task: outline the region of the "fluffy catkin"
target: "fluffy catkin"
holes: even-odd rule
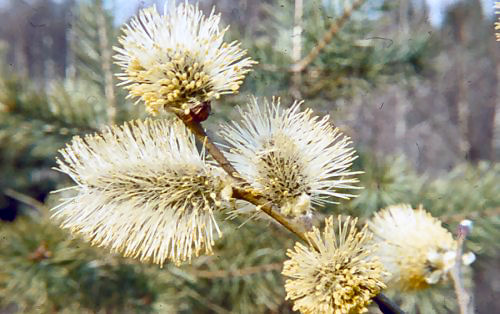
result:
[[[294,304],[293,310],[298,310],[302,313],[334,313],[338,314],[357,313],[366,311],[366,305],[371,302],[371,298],[379,293],[386,286],[383,282],[384,271],[382,265],[373,254],[373,248],[369,243],[371,235],[366,228],[360,231],[355,228],[356,221],[349,218],[342,223],[339,216],[337,229],[334,225],[333,216],[325,220],[324,232],[322,233],[316,228],[306,234],[309,244],[296,243],[294,250],[288,250],[287,255],[291,258],[284,263],[283,274],[288,277],[285,284],[287,299],[291,299]]]
[[[376,252],[387,271],[391,274],[388,286],[394,289],[408,292],[422,290],[447,279],[450,271],[455,264],[457,244],[450,232],[442,227],[442,222],[433,217],[422,208],[414,209],[405,203],[388,207],[379,212],[367,223],[374,235],[374,241],[378,248]],[[468,265],[473,262],[474,256],[471,252],[463,255],[463,262]]]
[[[245,76],[255,62],[244,57],[246,53],[236,41],[229,43],[222,41],[227,28],[219,30],[220,15],[215,15],[213,11],[207,18],[198,8],[185,2],[177,6],[173,0],[170,6],[165,6],[163,15],[159,14],[155,7],[144,9],[123,28],[123,36],[118,40],[123,47],[114,47],[118,54],[114,57],[123,71],[118,77],[129,92],[129,96],[144,101],[148,111],[154,114],[163,109],[175,108],[182,109],[187,113],[201,103],[219,98],[221,95],[235,93],[239,90]]]
[[[291,217],[296,217],[306,214],[312,209],[311,205],[322,205],[331,201],[332,197],[347,199],[353,195],[340,191],[344,189],[352,189],[357,181],[353,176],[357,173],[350,170],[353,161],[356,157],[349,138],[331,125],[327,116],[320,119],[309,109],[302,111],[300,106],[303,102],[296,102],[288,109],[281,108],[279,99],[275,99],[270,103],[265,99],[261,105],[254,97],[245,110],[240,109],[243,121],[221,126],[220,134],[228,143],[226,155],[243,178],[270,201],[279,206],[282,214]]]
[[[162,265],[167,259],[179,264],[203,252],[211,254],[214,241],[214,233],[221,234],[213,214],[224,209],[223,197],[230,188],[220,170],[205,160],[204,153],[197,150],[194,138],[182,124],[164,120],[127,122],[120,127],[111,127],[101,134],[75,138],[61,151],[62,159],[58,159],[59,171],[67,174],[74,180],[76,195],[67,199],[53,210],[56,217],[62,219],[62,226],[84,237],[96,245],[108,247],[125,255],[145,261],[149,260]]]

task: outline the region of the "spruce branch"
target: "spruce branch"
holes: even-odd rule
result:
[[[292,66],[291,69],[292,72],[302,72],[318,57],[321,52],[331,41],[349,19],[354,11],[356,11],[364,2],[364,0],[355,0],[351,7],[345,10],[340,18],[332,23],[329,29],[315,47],[303,58]]]
[[[93,96],[89,95],[92,91],[87,89],[83,92],[77,92],[78,89],[86,88],[86,86],[73,81],[52,81],[48,92],[40,92],[28,81],[23,81],[19,78],[13,77],[6,83],[3,91],[6,95],[0,107],[0,114],[5,126],[8,121],[12,126],[14,134],[19,131],[14,122],[21,123],[32,124],[29,128],[32,134],[40,134],[39,130],[44,132],[41,134],[51,134],[64,136],[84,133],[99,132],[100,120],[98,104],[89,101]]]

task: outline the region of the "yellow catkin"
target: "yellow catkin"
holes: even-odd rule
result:
[[[369,228],[374,234],[374,241],[378,248],[376,253],[379,257],[385,268],[391,275],[388,285],[394,289],[408,292],[422,290],[447,279],[450,271],[455,264],[457,244],[450,232],[442,227],[442,223],[422,208],[414,209],[408,204],[400,204],[387,207],[376,214],[368,223]],[[473,253],[463,255],[464,264],[470,264],[473,260]]]
[[[355,226],[356,220],[347,219],[343,222],[338,218],[338,226],[334,227],[333,216],[325,219],[325,225],[323,233],[316,228],[306,234],[309,244],[296,243],[294,250],[288,250],[287,254],[290,259],[285,261],[282,273],[288,278],[285,284],[287,296],[294,304],[293,309],[305,313],[357,313],[366,311],[366,306],[371,302],[371,298],[378,294],[385,286],[383,281],[384,273],[382,265],[373,254],[373,247],[369,245],[371,234],[365,229],[358,231]]]
[[[143,101],[149,110],[155,112],[162,109],[177,108],[186,103],[193,105],[221,97],[219,95],[236,93],[254,62],[249,58],[245,58],[246,51],[239,48],[239,45],[226,45],[221,39],[227,29],[219,30],[220,16],[213,13],[206,18],[197,7],[184,2],[175,8],[175,0],[165,14],[161,16],[154,7],[142,10],[123,30],[123,35],[119,40],[122,46],[114,48],[118,53],[115,57],[123,72],[117,75],[131,95]]]

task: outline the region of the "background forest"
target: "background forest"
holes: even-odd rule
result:
[[[240,41],[251,57],[259,62],[248,76],[239,94],[214,103],[209,125],[236,117],[235,105],[247,103],[249,95],[282,97],[282,103],[291,104],[294,99],[302,99],[320,115],[330,114],[334,124],[351,137],[360,156],[354,167],[363,170],[358,198],[324,208],[321,212],[351,214],[365,219],[379,209],[402,202],[423,207],[442,220],[452,233],[465,217],[474,221],[474,228],[466,247],[478,256],[467,276],[478,313],[500,313],[500,272],[498,268],[500,261],[500,116],[497,112],[500,96],[500,44],[495,39],[493,2],[475,0],[447,1],[439,21],[431,20],[432,12],[425,1],[297,0],[202,0],[199,5],[208,13],[214,4],[225,25],[231,25],[229,36]],[[48,210],[59,200],[50,191],[71,185],[70,179],[54,170],[57,151],[74,136],[100,131],[104,126],[146,116],[142,106],[133,106],[122,88],[116,87],[115,73],[119,72],[112,60],[120,27],[126,20],[120,6],[125,1],[87,0],[0,1],[0,313],[290,313],[292,305],[284,300],[283,280],[280,274],[286,249],[292,247],[295,240],[279,227],[262,221],[227,220],[223,225],[225,237],[218,241],[214,256],[203,256],[184,266],[166,265],[163,269],[114,255],[73,238],[50,220]],[[416,296],[390,295],[410,313],[456,313],[456,301],[451,286],[443,286],[433,292]],[[152,2],[136,1],[136,9],[149,6]]]

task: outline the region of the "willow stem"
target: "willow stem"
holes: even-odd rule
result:
[[[373,298],[374,301],[377,305],[383,314],[405,314],[405,312],[401,310],[398,306],[383,294],[379,293],[378,295]]]
[[[227,159],[219,149],[212,141],[208,136],[200,123],[193,120],[188,120],[185,116],[177,115],[191,131],[195,136],[197,140],[203,144],[205,148],[208,152],[216,161],[230,176],[236,180],[241,182],[242,180],[239,176],[237,171]]]
[[[464,286],[462,271],[462,259],[464,243],[469,232],[468,227],[464,226],[460,224],[458,228],[457,235],[457,250],[456,255],[455,264],[451,272],[451,276],[453,283],[455,292],[459,306],[460,314],[473,314],[474,312],[472,298]]]
[[[202,126],[201,123],[191,119],[187,116],[179,115],[178,116],[191,131],[195,136],[198,141],[202,143],[207,151],[226,172],[233,178],[244,185],[248,185],[239,175],[237,171],[208,136]],[[272,208],[272,205],[267,202],[256,190],[234,187],[233,190],[233,197],[247,201],[259,207],[264,212],[280,224],[305,242],[308,242],[305,236],[297,227],[292,224],[283,216]]]
[[[258,192],[252,189],[246,189],[235,187],[233,189],[233,197],[249,202],[257,206],[268,215],[280,224],[298,237],[305,242],[309,243],[304,233],[300,231],[297,227],[292,224],[283,216],[278,212],[274,210],[267,200],[263,199],[258,193]],[[318,249],[314,243],[310,243],[317,251]]]
[[[283,216],[279,212],[274,210],[272,204],[263,197],[259,192],[249,188],[249,184],[243,180],[236,170],[219,149],[207,135],[200,122],[196,121],[190,117],[177,112],[177,115],[195,136],[198,141],[202,143],[207,151],[222,168],[234,179],[243,184],[244,187],[233,187],[233,197],[239,199],[249,202],[257,206],[264,212],[281,225],[294,234],[303,241],[312,245],[315,250],[320,251],[314,243],[310,242],[302,231],[291,223]],[[384,295],[380,294],[374,297],[374,300],[384,314],[405,314],[402,310]]]

